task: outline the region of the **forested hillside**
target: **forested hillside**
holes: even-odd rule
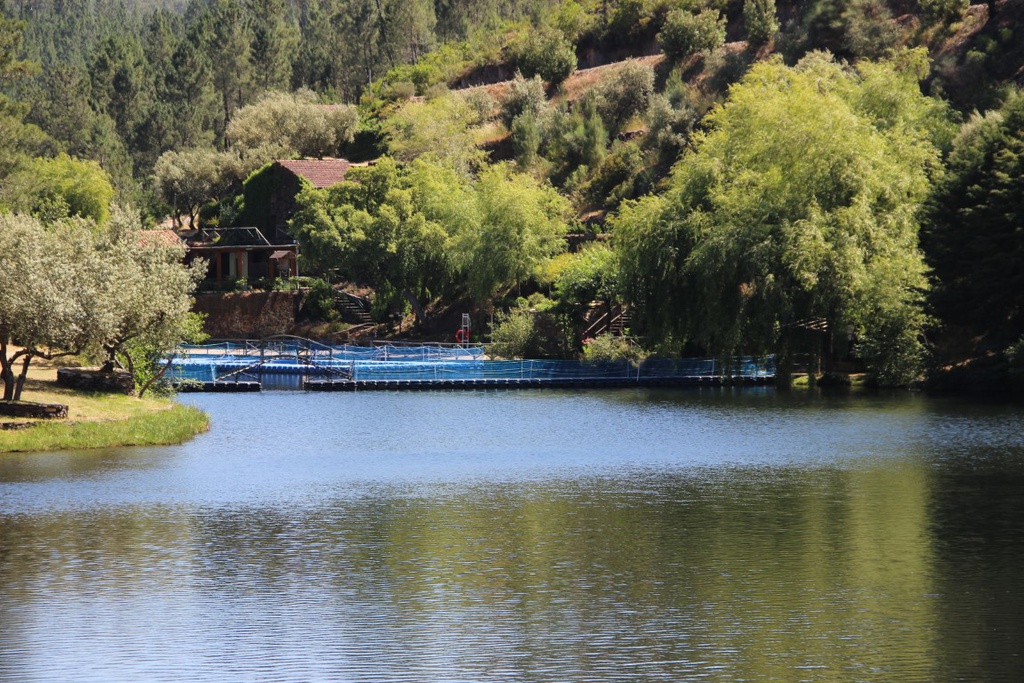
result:
[[[0,208],[51,223],[77,216],[104,224],[112,204],[134,206],[152,221],[171,216],[183,227],[258,224],[268,164],[276,159],[337,157],[374,162],[331,189],[306,188],[290,228],[301,247],[304,272],[371,288],[379,317],[414,311],[421,330],[456,302],[474,311],[505,355],[777,354],[784,373],[798,357],[824,372],[864,368],[882,383],[906,384],[929,366],[948,383],[961,372],[1007,389],[1024,366],[1021,275],[1024,211],[1024,116],[1018,88],[1024,78],[1024,1],[1006,0],[972,6],[960,0],[199,0],[187,2],[0,1],[0,130]],[[588,335],[596,305],[629,310],[631,337]]]

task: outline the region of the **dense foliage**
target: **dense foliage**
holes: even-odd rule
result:
[[[861,355],[884,382],[902,382],[913,377],[922,354],[921,299],[925,282],[923,258],[917,246],[917,212],[929,189],[928,174],[939,157],[931,135],[937,104],[919,94],[912,60],[866,65],[858,73],[815,53],[791,69],[777,62],[757,64],[731,91],[729,101],[709,117],[710,133],[697,137],[694,153],[683,157],[673,173],[671,190],[663,197],[649,198],[626,208],[615,221],[615,235],[629,297],[656,335],[699,344],[726,357],[741,351],[778,354],[780,370],[786,370],[798,334],[819,319],[832,336],[853,337],[861,343]]]

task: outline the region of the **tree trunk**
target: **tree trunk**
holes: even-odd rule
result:
[[[403,294],[413,308],[417,325],[421,325],[426,319],[426,314],[420,302],[409,287],[403,289]]]
[[[13,399],[15,384],[15,378],[9,363],[4,362],[2,370],[0,373],[4,385],[3,398],[4,401],[9,401]]]
[[[4,389],[3,392],[3,401],[9,401],[13,399],[15,384],[15,377],[13,373],[12,366],[13,360],[9,360],[7,354],[9,345],[6,336],[0,338],[0,379],[2,379]]]
[[[20,401],[26,377],[32,358],[32,354],[26,354],[23,359],[22,364],[22,368],[18,378],[14,392],[13,400]]]
[[[171,367],[173,363],[173,358],[168,358],[167,362],[161,370],[152,377],[139,389],[138,396],[141,399],[150,387],[164,376]]]

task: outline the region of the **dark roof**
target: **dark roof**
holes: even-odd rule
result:
[[[203,247],[252,246],[266,247],[271,244],[257,227],[223,227],[221,228],[208,228],[202,231],[203,239],[194,241],[192,246]]]
[[[322,189],[335,185],[343,181],[351,164],[346,159],[303,159],[301,160],[281,160],[277,163],[291,172],[309,181],[315,188]]]

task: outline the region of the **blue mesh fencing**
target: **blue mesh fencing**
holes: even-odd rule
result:
[[[174,380],[222,381],[259,379],[264,374],[295,375],[364,381],[385,380],[433,381],[454,380],[625,380],[680,379],[700,377],[763,378],[774,377],[773,359],[735,358],[724,364],[721,360],[700,358],[594,362],[571,360],[486,360],[484,346],[382,344],[373,346],[331,346],[290,340],[261,345],[237,342],[181,347],[175,355],[171,373]]]

